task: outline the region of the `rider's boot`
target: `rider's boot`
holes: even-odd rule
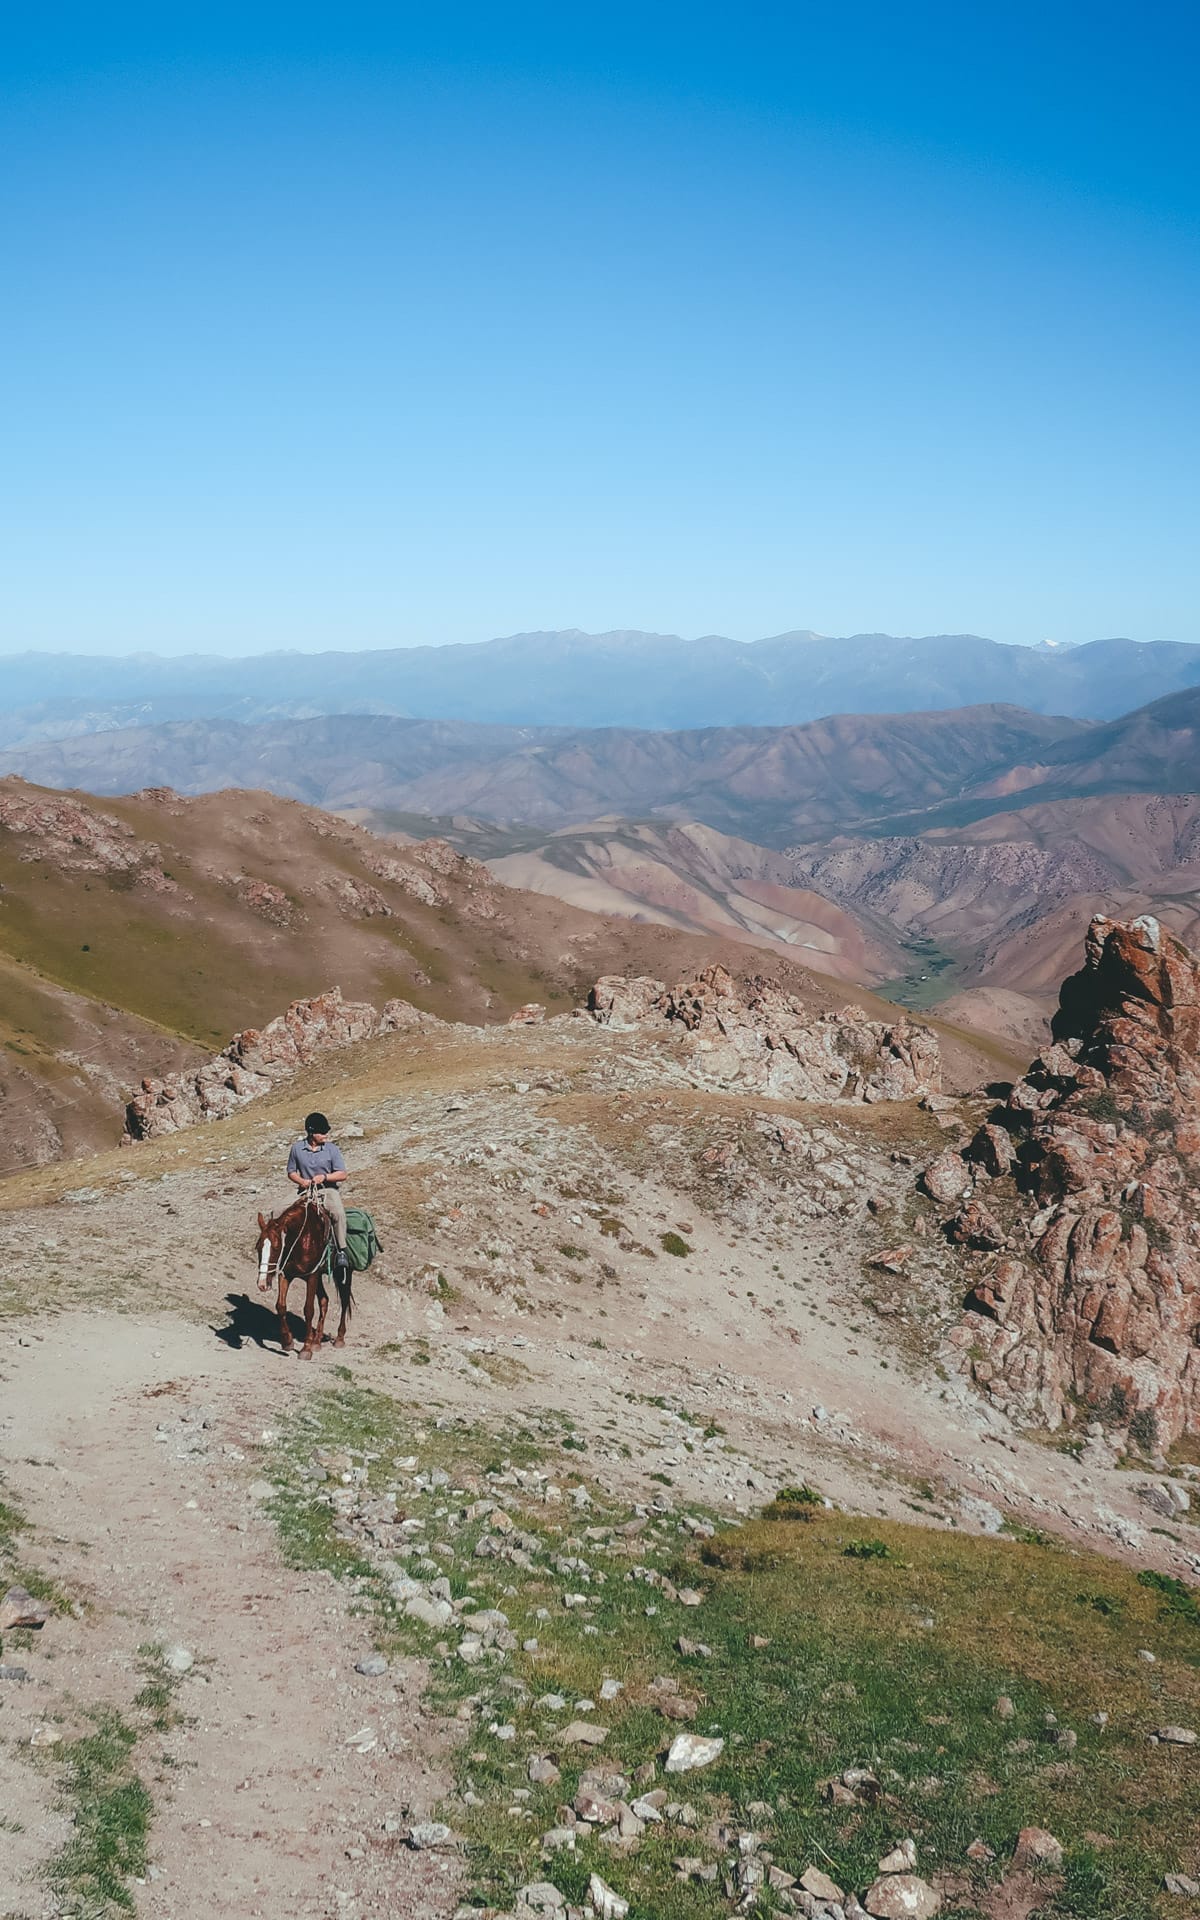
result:
[[[348,1253],[346,1249],[335,1247],[334,1254],[334,1270],[336,1275],[343,1279],[347,1278],[350,1272],[350,1265]]]

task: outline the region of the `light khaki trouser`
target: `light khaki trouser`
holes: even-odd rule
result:
[[[347,1227],[345,1206],[339,1188],[334,1186],[315,1189],[314,1199],[328,1212],[332,1220],[336,1245],[340,1250],[345,1250],[347,1242]]]

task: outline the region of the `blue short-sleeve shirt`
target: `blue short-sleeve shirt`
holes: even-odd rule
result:
[[[309,1147],[306,1137],[301,1137],[291,1146],[286,1171],[300,1173],[307,1181],[328,1173],[346,1171],[345,1162],[340,1149],[335,1142],[328,1140],[320,1147]]]

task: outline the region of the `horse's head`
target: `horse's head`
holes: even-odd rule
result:
[[[272,1269],[277,1268],[282,1250],[284,1232],[282,1217],[278,1216],[268,1219],[260,1212],[258,1216],[259,1234],[255,1248],[255,1255],[258,1262],[258,1283],[260,1292],[269,1288]]]

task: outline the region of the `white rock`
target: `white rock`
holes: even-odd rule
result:
[[[163,1665],[170,1671],[178,1675],[183,1675],[190,1671],[194,1664],[194,1655],[186,1648],[178,1644],[165,1650],[163,1656]]]
[[[917,1866],[917,1851],[915,1841],[911,1838],[906,1838],[878,1862],[878,1870],[881,1874],[892,1873],[903,1873],[912,1871]]]
[[[451,1837],[451,1829],[446,1824],[435,1821],[424,1821],[413,1826],[409,1835],[409,1845],[416,1850],[434,1848],[444,1845]]]
[[[598,1920],[625,1920],[629,1912],[629,1904],[603,1881],[599,1876],[593,1873],[589,1877],[588,1896],[589,1903]]]
[[[942,1906],[940,1896],[928,1883],[912,1874],[902,1873],[883,1877],[870,1888],[863,1901],[867,1911],[878,1920],[932,1920]]]
[[[719,1758],[726,1744],[723,1738],[708,1738],[689,1733],[684,1733],[677,1736],[671,1744],[665,1764],[666,1773],[675,1774],[709,1766]]]

